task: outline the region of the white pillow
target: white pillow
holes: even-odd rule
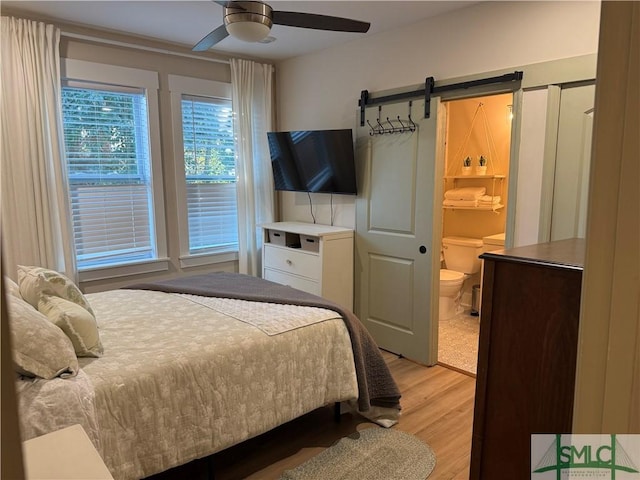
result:
[[[89,303],[74,282],[59,272],[41,267],[25,266],[18,265],[18,280],[21,296],[29,303],[36,308],[41,294],[46,294],[60,297],[75,303],[79,305],[94,315]]]
[[[75,376],[79,371],[78,361],[71,342],[61,329],[49,321],[47,317],[43,315],[22,299],[10,294],[7,299],[8,305],[13,357],[16,371],[22,375],[47,379]]]
[[[97,357],[102,355],[103,349],[99,336],[98,326],[92,309],[85,297],[76,285],[64,275],[56,271],[40,267],[18,266],[18,276],[21,296],[39,311],[44,314],[69,337],[78,356]]]
[[[77,355],[81,357],[100,357],[103,352],[103,348],[99,336],[96,320],[94,316],[88,311],[79,305],[68,300],[55,296],[43,294],[40,297],[38,304],[38,311],[47,316],[49,320],[63,331],[71,341]]]

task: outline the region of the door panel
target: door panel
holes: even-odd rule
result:
[[[415,231],[415,175],[417,159],[417,143],[418,135],[406,133],[398,136],[391,134],[374,137],[372,141],[370,178],[371,190],[376,193],[370,197],[369,229],[380,233],[385,232],[414,235]]]
[[[424,363],[429,362],[430,332],[429,318],[432,284],[431,266],[433,253],[432,244],[436,124],[438,99],[431,100],[431,118],[419,120],[416,132],[369,136],[369,126],[359,128],[357,135],[357,151],[359,194],[356,203],[356,312],[381,348]],[[407,119],[407,103],[383,106],[383,117]],[[412,119],[424,111],[424,101],[413,102]],[[376,125],[378,109],[367,109],[367,118],[371,124]]]
[[[374,254],[369,256],[369,276],[368,280],[370,301],[368,321],[376,324],[382,331],[385,327],[394,328],[408,333],[412,331],[412,308],[413,301],[400,304],[387,299],[401,298],[406,296],[405,292],[413,292],[413,279],[414,275],[413,268],[414,263],[412,259],[405,259]]]

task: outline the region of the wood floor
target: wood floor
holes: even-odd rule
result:
[[[428,480],[468,480],[469,468],[475,387],[475,378],[440,366],[425,367],[383,351],[388,365],[402,393],[402,415],[399,423],[393,428],[415,435],[433,448],[437,460],[436,467]],[[338,424],[333,419],[333,407],[329,406],[315,411],[265,434],[219,453],[207,459],[203,459],[149,478],[156,480],[190,479],[194,480],[207,479],[212,469],[215,474],[215,480],[238,480],[242,479],[265,480],[277,479],[284,470],[293,468],[327,448],[344,436],[361,429],[377,427],[358,416],[344,414]]]

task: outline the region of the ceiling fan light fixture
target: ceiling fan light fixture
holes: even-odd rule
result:
[[[235,22],[227,25],[227,29],[230,35],[240,40],[247,42],[258,42],[264,40],[270,33],[270,27],[261,23],[249,22],[243,21],[245,22]]]
[[[268,5],[258,2],[235,2],[237,9],[232,3],[230,7],[225,7],[224,18],[224,22],[227,30],[230,35],[240,40],[247,42],[258,42],[267,38],[271,30],[272,24],[272,9]]]

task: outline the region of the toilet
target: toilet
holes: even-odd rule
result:
[[[478,257],[482,252],[483,242],[479,239],[464,237],[452,236],[442,238],[442,247],[446,269],[440,269],[439,317],[440,321],[448,319],[463,311],[460,301],[462,296],[465,279],[480,271],[481,262]]]

